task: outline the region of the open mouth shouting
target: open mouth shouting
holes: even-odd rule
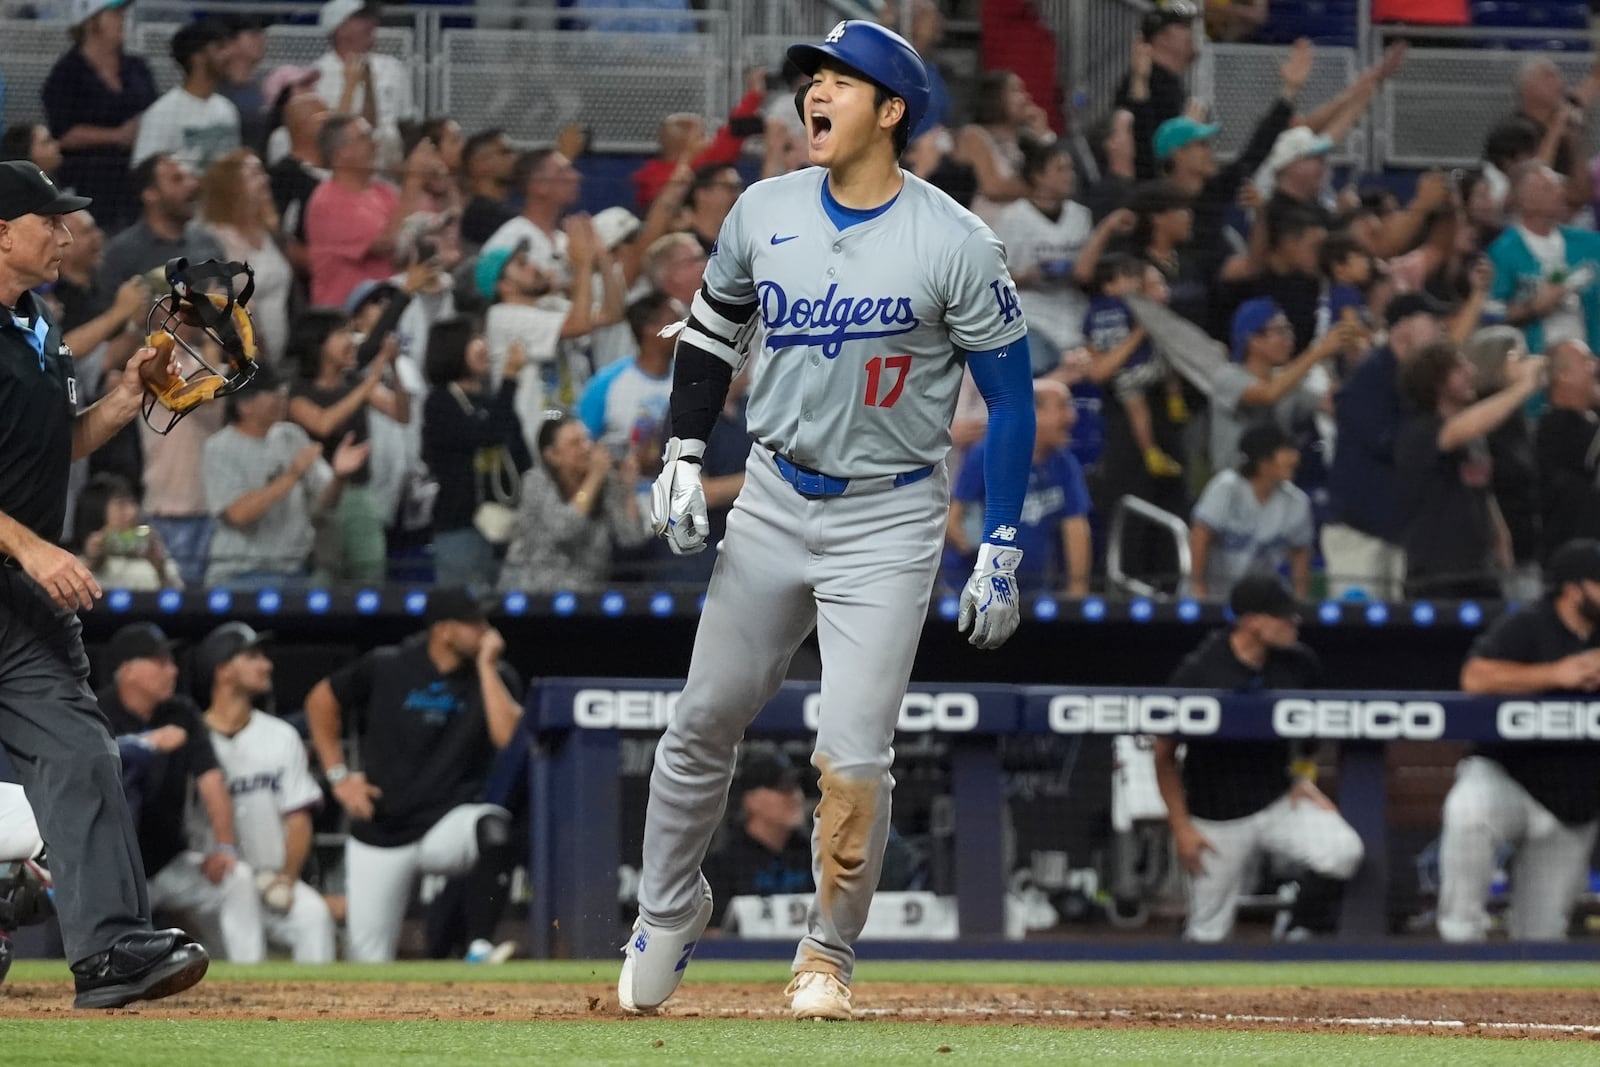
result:
[[[831,133],[832,125],[831,118],[819,111],[812,110],[809,121],[810,147],[815,150],[826,144]]]

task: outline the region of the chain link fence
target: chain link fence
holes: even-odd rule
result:
[[[727,58],[733,54],[727,14],[707,11],[694,16],[697,32],[672,34],[614,32],[549,28],[516,30],[453,29],[443,31],[437,112],[454,118],[464,129],[504,128],[515,141],[547,144],[569,122],[593,128],[595,147],[607,152],[654,152],[661,118],[677,111],[717,117],[730,110]]]
[[[1243,150],[1259,118],[1281,94],[1281,67],[1292,51],[1291,45],[1211,44],[1202,53],[1196,65],[1194,78],[1196,94],[1210,103],[1213,119],[1223,126],[1217,141],[1218,156],[1231,159]],[[1363,66],[1355,48],[1320,47],[1315,50],[1311,74],[1297,99],[1297,111],[1309,113],[1336,97],[1352,83]],[[1366,163],[1370,121],[1365,116],[1329,156],[1336,163]]]

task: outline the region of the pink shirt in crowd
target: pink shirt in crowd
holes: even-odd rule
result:
[[[308,201],[306,223],[311,274],[311,300],[316,307],[340,307],[361,281],[388,279],[395,271],[388,255],[372,255],[368,249],[383,232],[399,202],[399,191],[391,184],[377,180],[357,192],[329,180],[319,185]]]

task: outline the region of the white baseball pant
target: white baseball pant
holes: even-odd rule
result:
[[[296,963],[329,963],[336,958],[336,925],[322,895],[304,881],[296,882],[293,888],[293,898],[289,912],[280,914],[262,905],[265,938],[269,945],[290,951]]]
[[[880,876],[890,819],[893,737],[930,600],[948,512],[949,478],[943,463],[921,482],[872,492],[808,500],[780,477],[767,449],[755,445],[715,564],[687,678],[673,718],[656,751],[646,822],[639,902],[645,921],[664,926],[680,925],[700,901],[699,869],[726,806],[739,742],[753,717],[778,690],[797,645],[816,627],[822,660],[821,711],[812,763],[821,773],[822,796],[813,826],[813,863],[817,893],[808,913],[808,933],[798,947],[793,969],[832,972],[848,983],[854,969],[853,943],[861,932]]]
[[[1458,764],[1455,781],[1444,803],[1439,857],[1440,875],[1437,927],[1442,940],[1453,942],[1484,941],[1489,930],[1488,895],[1495,868],[1495,850],[1507,844],[1515,847],[1506,930],[1514,940],[1558,941],[1566,938],[1572,904],[1583,887],[1598,828],[1595,820],[1578,826],[1564,824],[1517,783],[1498,762],[1482,756],[1468,756]]]
[[[508,816],[506,809],[490,804],[464,804],[451,809],[416,842],[403,846],[386,848],[363,844],[352,837],[347,839],[345,855],[347,906],[347,958],[354,962],[379,963],[394,960],[401,928],[419,874],[454,876],[468,872],[480,858],[475,824],[486,814],[497,813]]]
[[[228,962],[258,964],[265,959],[266,949],[263,907],[256,887],[254,872],[246,863],[238,862],[219,884],[213,884],[201,870],[206,855],[198,852],[185,852],[176,857],[147,881],[152,908],[173,910],[195,918],[194,926],[209,931],[201,940],[209,946],[219,944]]]
[[[0,862],[34,859],[44,846],[33,811],[27,800],[21,785],[9,782],[0,782]]]
[[[1360,837],[1339,813],[1303,799],[1292,804],[1288,793],[1268,806],[1244,818],[1220,821],[1193,818],[1193,823],[1216,849],[1202,854],[1203,873],[1188,876],[1188,915],[1184,939],[1197,942],[1221,942],[1232,932],[1245,877],[1255,870],[1261,856],[1277,858],[1331,879],[1346,880],[1358,870],[1365,851]]]

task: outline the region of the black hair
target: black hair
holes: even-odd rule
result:
[[[301,377],[313,380],[319,375],[322,349],[330,336],[350,323],[341,309],[329,307],[314,307],[305,310],[296,317],[292,325],[287,350],[289,357],[297,361]]]
[[[719,175],[728,170],[733,170],[737,176],[737,167],[732,163],[709,163],[696,168],[685,200],[686,205],[693,209],[698,194],[714,185]]]
[[[1402,368],[1402,382],[1407,394],[1422,413],[1432,415],[1437,409],[1439,399],[1449,375],[1455,370],[1461,351],[1454,342],[1445,340],[1432,343],[1415,354]]]
[[[157,186],[157,174],[159,166],[162,162],[173,158],[169,153],[159,152],[149,156],[142,160],[131,170],[131,181],[135,192],[140,194]]]
[[[231,40],[234,34],[218,21],[213,19],[200,19],[184,25],[173,36],[170,44],[171,56],[186,76],[191,72],[194,60],[199,55],[210,45]]]
[[[1319,253],[1319,270],[1325,276],[1331,277],[1334,270],[1352,255],[1366,255],[1365,251],[1358,243],[1353,236],[1345,232],[1333,232],[1328,235]]]
[[[1357,195],[1361,208],[1381,217],[1397,208],[1395,193],[1387,187],[1379,184],[1370,184],[1360,188]]]
[[[39,123],[19,123],[8,127],[0,137],[0,161],[25,160],[31,159],[32,145]]]
[[[653,290],[628,305],[626,312],[627,321],[634,336],[638,342],[643,343],[646,330],[664,307],[670,304],[671,298],[658,290]]]
[[[1541,138],[1539,131],[1528,119],[1518,116],[1502,122],[1491,128],[1485,139],[1482,158],[1503,172],[1507,172],[1520,161],[1537,153]]]
[[[109,506],[114,499],[125,498],[138,502],[138,494],[130,481],[118,474],[103,470],[91,478],[79,493],[75,505],[72,544],[81,548],[88,536],[102,529],[106,523]]]
[[[479,333],[473,320],[459,316],[436,322],[429,331],[424,367],[424,376],[432,387],[443,387],[468,377],[466,349]]]
[[[1023,161],[1020,171],[1020,177],[1030,185],[1048,166],[1056,157],[1063,156],[1071,160],[1072,156],[1068,145],[1064,139],[1060,139],[1044,144],[1029,142],[1023,149]]]
[[[1091,286],[1096,294],[1100,293],[1114,281],[1121,278],[1134,277],[1142,278],[1149,265],[1142,257],[1126,253],[1109,253],[1101,257],[1096,266]]]
[[[1011,70],[1000,69],[987,71],[980,77],[975,97],[973,120],[976,125],[995,125],[1005,122],[1005,95],[1008,84],[1015,75]]]
[[[492,127],[477,132],[470,136],[465,142],[462,153],[463,167],[469,166],[475,156],[481,151],[506,135],[504,129],[500,127]]]
[[[522,153],[516,159],[511,178],[511,187],[519,193],[525,189],[534,174],[556,151],[552,148],[541,148]]]
[[[566,412],[552,411],[549,415],[541,424],[536,436],[536,445],[542,463],[544,451],[552,446],[559,431],[568,424],[576,421],[574,416]]]
[[[1326,224],[1322,215],[1312,208],[1296,204],[1285,204],[1279,203],[1270,208],[1267,214],[1269,244],[1274,247],[1285,241],[1295,239],[1314,229],[1326,229]]]

